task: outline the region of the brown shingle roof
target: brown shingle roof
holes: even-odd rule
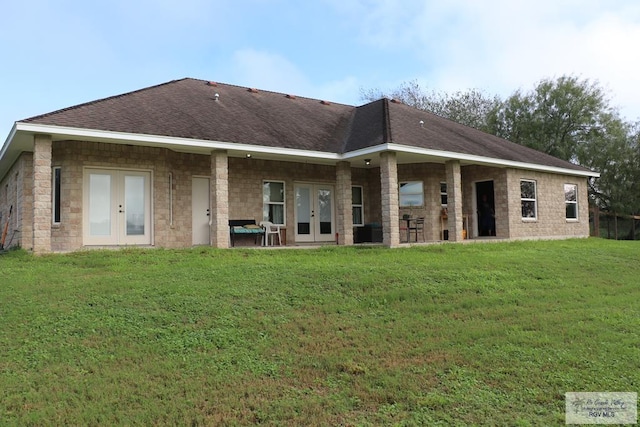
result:
[[[584,171],[584,168],[542,153],[412,107],[384,99],[356,107],[285,94],[193,79],[182,79],[117,96],[95,101],[27,119],[22,122],[89,129],[239,143],[334,153],[343,153],[387,143],[392,143],[428,149]]]

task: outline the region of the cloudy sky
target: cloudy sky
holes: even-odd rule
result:
[[[13,122],[35,115],[185,77],[189,77],[253,87],[352,104],[361,104],[360,89],[394,89],[403,82],[416,80],[427,88],[449,92],[474,88],[505,97],[518,89],[529,90],[541,79],[572,75],[599,82],[611,95],[611,102],[627,120],[640,120],[640,1],[632,0],[208,0],[4,0],[0,30],[1,74],[0,85],[0,143],[9,133]]]

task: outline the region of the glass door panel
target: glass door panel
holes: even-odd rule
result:
[[[112,236],[112,220],[111,197],[111,174],[89,174],[89,234],[92,236]]]
[[[295,215],[296,217],[295,221],[296,225],[296,241],[313,241],[312,224],[313,209],[311,196],[312,192],[311,186],[307,185],[296,185],[295,189],[296,209]]]
[[[142,176],[124,176],[125,209],[126,223],[125,234],[128,236],[139,236],[145,234],[145,185],[145,178]]]
[[[332,192],[330,188],[317,188],[317,210],[319,214],[318,217],[318,240],[333,240],[333,223],[332,219],[333,215]]]

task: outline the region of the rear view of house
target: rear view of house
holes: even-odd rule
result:
[[[0,152],[0,225],[10,220],[7,246],[17,245],[37,253],[77,250],[90,247],[151,246],[174,248],[207,245],[223,248],[230,247],[230,220],[268,221],[280,226],[283,244],[292,245],[334,242],[344,245],[377,240],[393,248],[405,242],[494,238],[510,239],[584,237],[589,236],[587,180],[598,175],[589,170],[386,98],[356,107],[290,95],[192,79],[183,79],[17,121]]]

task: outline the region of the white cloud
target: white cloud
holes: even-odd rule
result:
[[[352,1],[325,0],[337,11],[356,25],[362,42],[377,49],[386,50],[392,49],[401,50],[406,56],[422,62],[424,69],[420,76],[406,75],[404,81],[418,79],[428,87],[438,90],[451,91],[479,88],[491,94],[506,96],[520,88],[528,90],[539,80],[569,74],[596,81],[611,92],[613,105],[620,105],[624,116],[632,120],[640,117],[640,85],[637,77],[640,73],[640,56],[636,54],[640,39],[640,3],[633,0],[570,0],[559,2],[555,0],[540,0],[533,2],[506,0],[478,1],[472,0],[426,1],[411,0],[402,3],[402,7],[390,0]]]
[[[244,49],[235,52],[232,59],[233,81],[240,85],[250,85],[261,89],[291,94],[352,104],[357,102],[358,82],[355,77],[348,76],[341,79],[321,82],[311,82],[307,75],[295,64],[285,57],[279,54],[251,49]]]

